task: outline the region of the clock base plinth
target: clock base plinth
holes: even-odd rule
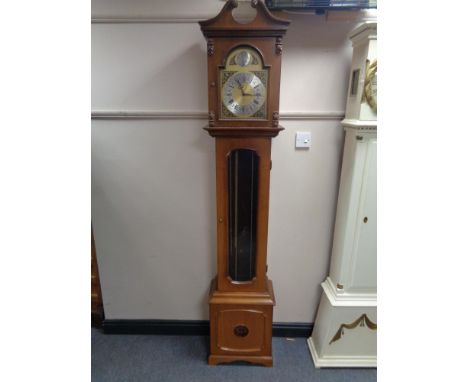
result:
[[[221,355],[210,355],[208,359],[208,365],[216,365],[225,363],[229,363],[242,361],[261,365],[268,367],[272,367],[273,363],[272,356],[243,356],[237,355],[239,356]]]
[[[211,285],[209,300],[210,308],[210,354],[208,360],[209,365],[242,361],[268,366],[272,366],[272,325],[273,307],[275,302],[272,283],[269,279],[267,283],[268,289],[263,292],[224,292],[216,289],[217,282],[215,278]]]

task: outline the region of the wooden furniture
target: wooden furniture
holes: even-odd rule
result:
[[[215,18],[200,22],[201,29],[207,41],[209,126],[205,128],[215,140],[216,146],[217,241],[217,276],[212,282],[209,298],[210,312],[210,346],[209,365],[223,362],[244,361],[272,366],[271,338],[272,334],[272,315],[275,302],[272,284],[266,273],[269,194],[269,181],[271,166],[271,141],[283,128],[279,126],[279,98],[282,39],[290,22],[273,16],[261,1],[252,1],[251,5],[257,12],[255,19],[247,24],[238,23],[232,15],[232,10],[237,7],[237,2],[229,0]]]
[[[101,327],[104,314],[103,310],[103,306],[99,275],[94,238],[93,230],[91,226],[91,323],[92,327]]]
[[[331,262],[329,275],[322,284],[323,292],[312,334],[308,341],[310,350],[316,367],[376,367],[377,319],[377,236],[377,67],[377,26],[375,22],[366,22],[351,32],[350,37],[353,43],[353,55],[346,112],[346,117],[342,122],[346,133]]]

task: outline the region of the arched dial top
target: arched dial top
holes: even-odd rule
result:
[[[247,46],[242,46],[236,48],[230,52],[226,59],[224,68],[220,69],[220,101],[221,119],[267,119],[267,106],[268,69],[264,68],[262,59],[259,53],[251,47]]]

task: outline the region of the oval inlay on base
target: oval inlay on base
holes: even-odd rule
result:
[[[234,334],[239,337],[244,337],[248,335],[249,331],[247,327],[242,325],[241,325],[234,327]]]

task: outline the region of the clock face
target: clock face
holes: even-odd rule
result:
[[[219,95],[221,115],[221,119],[267,119],[267,105],[268,70],[263,67],[262,59],[258,52],[254,49],[249,47],[239,47],[230,52],[225,62],[225,67],[219,71],[220,75],[220,93]]]
[[[224,85],[222,97],[222,101],[225,107],[235,116],[243,116],[247,117],[253,115],[264,105],[266,97],[266,90],[261,80],[253,72],[237,72],[230,76]]]

